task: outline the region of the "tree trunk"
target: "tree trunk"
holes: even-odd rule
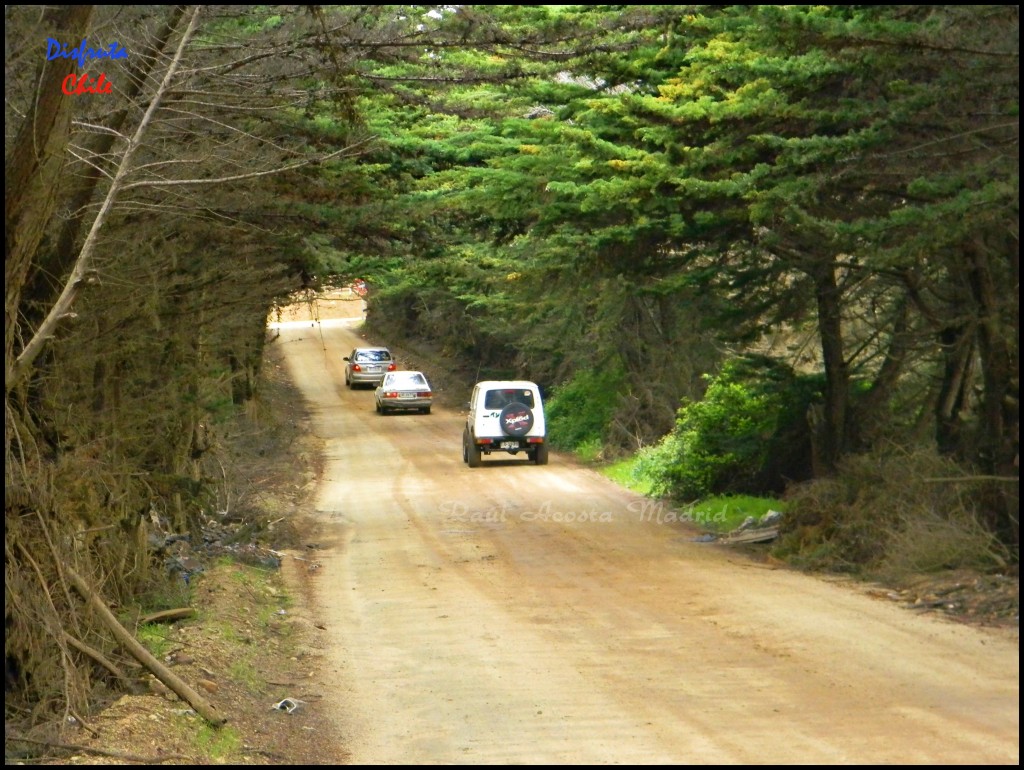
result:
[[[5,165],[5,354],[6,374],[10,374],[15,356],[14,340],[22,335],[19,331],[22,294],[38,249],[55,208],[70,129],[73,98],[65,95],[61,88],[63,80],[75,70],[75,61],[67,57],[43,61],[37,75],[37,96],[19,130]],[[45,12],[45,22],[55,38],[63,41],[84,39],[87,35],[94,5],[80,6],[51,6]],[[17,383],[8,375],[5,379],[8,389]]]
[[[176,52],[168,64],[161,82],[154,93],[132,137],[128,140],[111,179],[110,186],[57,300],[17,357],[8,356],[5,386],[9,390],[28,378],[36,359],[55,333],[57,328],[70,312],[92,266],[97,240],[123,188],[132,169],[134,157],[144,138],[162,101],[181,66],[184,50],[194,34],[201,8],[197,5],[193,10],[188,27],[179,42]],[[24,285],[26,277],[24,273],[18,276],[19,288]]]
[[[962,431],[964,423],[963,417],[969,406],[969,396],[974,380],[974,363],[976,354],[974,342],[974,330],[964,323],[954,326],[948,326],[938,332],[944,361],[942,382],[935,408],[936,423],[935,428],[937,449],[941,454],[962,457],[964,452]]]
[[[894,318],[888,347],[885,358],[876,375],[868,392],[851,406],[852,413],[849,422],[849,444],[859,450],[872,448],[888,421],[889,403],[901,375],[908,350],[908,339],[909,301],[905,295],[894,308]]]
[[[121,644],[143,665],[171,690],[188,703],[213,726],[220,727],[228,719],[218,711],[216,707],[200,695],[172,671],[163,665],[124,628],[109,609],[102,599],[81,576],[70,567],[66,567],[65,571],[71,583]]]
[[[826,379],[825,400],[821,423],[815,444],[818,454],[815,465],[825,472],[832,472],[846,447],[846,427],[849,381],[842,334],[840,290],[837,283],[834,265],[830,264],[815,276],[819,334]]]
[[[989,252],[983,244],[973,242],[966,251],[971,265],[970,278],[971,290],[979,312],[978,342],[984,387],[981,406],[981,426],[978,456],[979,464],[983,471],[998,476],[1018,476],[1019,402],[1018,341],[1011,336],[1020,334],[1017,319],[1011,320],[1012,326],[1008,328],[1006,313],[1019,313],[1019,295],[1008,309],[1005,289],[1002,295],[997,287]],[[1002,485],[992,493],[989,507],[992,512],[992,526],[1004,541],[1016,546],[1019,542],[1019,486]]]
[[[101,167],[93,164],[81,164],[71,182],[73,186],[67,203],[62,202],[62,209],[70,213],[62,225],[54,247],[40,254],[25,289],[25,297],[29,313],[34,308],[43,308],[51,305],[60,288],[55,282],[68,274],[78,254],[78,241],[87,208],[103,175]],[[184,14],[186,6],[171,6],[167,12],[167,18],[161,29],[144,43],[138,51],[133,51],[128,65],[124,96],[128,103],[134,103],[140,95],[144,85],[156,66],[163,61],[163,51]],[[101,123],[111,131],[89,134],[83,140],[87,145],[89,157],[102,158],[110,154],[130,112],[127,108],[112,113]],[[72,36],[73,41],[81,38]]]

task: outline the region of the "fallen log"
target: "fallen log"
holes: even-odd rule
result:
[[[189,607],[184,607],[153,613],[144,617],[140,618],[140,623],[144,624],[165,622],[169,623],[194,616],[195,610]]]
[[[177,675],[161,663],[123,627],[96,592],[92,590],[86,581],[71,568],[64,566],[65,573],[74,587],[96,612],[118,640],[128,651],[134,657],[172,691],[184,700],[213,726],[222,726],[228,720],[219,713],[215,706],[201,696]]]
[[[85,752],[107,757],[124,760],[138,764],[158,764],[170,761],[189,760],[190,758],[182,755],[171,754],[156,756],[137,755],[78,744],[70,744],[12,736],[7,736],[7,740],[77,752]]]
[[[65,631],[62,631],[63,638],[70,645],[90,658],[101,666],[105,668],[119,680],[130,691],[134,690],[131,679],[122,672],[114,663],[110,661],[98,651],[82,642]]]
[[[754,529],[750,529],[734,533],[726,536],[718,541],[719,543],[730,544],[768,542],[777,538],[779,533],[779,527],[769,527],[771,528]]]

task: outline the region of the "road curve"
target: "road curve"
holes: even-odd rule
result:
[[[275,323],[289,372],[313,411],[313,429],[326,446],[326,467],[315,498],[322,533],[310,610],[324,631],[324,707],[331,710],[352,764],[1017,764],[1019,760],[1019,646],[1017,634],[976,629],[909,612],[853,586],[752,563],[722,547],[701,543],[663,507],[646,501],[558,454],[542,468],[518,459],[485,459],[483,467],[471,470],[461,461],[461,414],[436,405],[432,414],[376,415],[371,391],[345,388],[342,357],[362,340],[359,318]]]

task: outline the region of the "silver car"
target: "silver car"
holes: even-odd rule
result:
[[[415,410],[425,414],[430,414],[433,395],[428,381],[422,372],[404,370],[387,373],[375,391],[376,411],[380,414],[401,410]]]
[[[385,347],[362,347],[353,349],[349,356],[345,356],[343,360],[347,362],[345,372],[345,383],[347,387],[352,388],[357,385],[365,385],[374,386],[379,385],[386,373],[397,370],[397,365],[389,349]]]

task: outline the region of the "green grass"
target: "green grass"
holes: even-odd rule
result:
[[[156,658],[161,659],[168,654],[172,646],[171,642],[167,639],[167,627],[158,623],[148,623],[139,626],[137,633],[137,640]]]
[[[690,504],[681,509],[681,514],[700,526],[717,533],[729,532],[737,528],[749,517],[759,520],[770,510],[784,512],[786,504],[779,499],[737,495],[712,497]],[[598,471],[621,486],[646,496],[651,496],[652,486],[648,480],[639,477],[636,472],[637,458],[636,455],[601,467]]]
[[[593,439],[582,442],[574,449],[574,453],[582,462],[590,464],[598,462],[603,446],[599,439]]]
[[[233,681],[243,684],[251,693],[260,694],[264,693],[266,682],[265,677],[248,660],[236,659],[228,666],[228,674]]]
[[[758,521],[770,510],[784,512],[785,503],[777,499],[737,495],[708,498],[691,504],[686,509],[686,513],[696,523],[710,530],[721,533],[729,532],[737,528],[750,516]]]
[[[621,486],[644,495],[649,495],[651,491],[651,485],[649,481],[639,478],[635,472],[636,456],[631,457],[602,466],[599,471],[604,475]]]
[[[216,761],[223,762],[240,751],[243,744],[242,737],[236,729],[230,726],[216,728],[203,723],[194,734],[194,742],[201,751]]]
[[[142,616],[155,612],[189,606],[192,602],[192,588],[190,584],[185,582],[180,575],[156,577],[144,587],[137,596],[133,606]],[[126,611],[119,619],[124,623],[129,623],[131,613]]]

